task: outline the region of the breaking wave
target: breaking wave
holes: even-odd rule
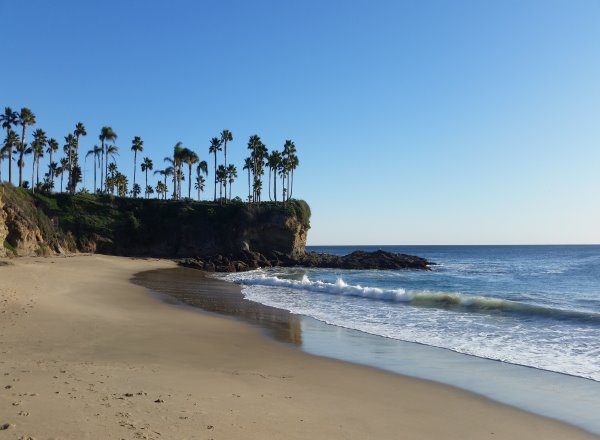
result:
[[[509,313],[562,320],[571,320],[600,323],[600,314],[596,313],[573,310],[567,310],[524,303],[510,300],[456,293],[424,291],[408,291],[402,288],[388,289],[348,284],[340,277],[333,283],[318,280],[312,281],[306,274],[299,280],[280,278],[256,272],[248,276],[236,277],[230,280],[246,285],[270,286],[325,294],[367,298],[369,299],[408,304],[417,307],[426,307],[467,312],[494,314]]]

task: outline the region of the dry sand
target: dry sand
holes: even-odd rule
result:
[[[0,265],[0,429],[0,439],[52,439],[410,439],[579,439],[598,438],[560,423],[519,411],[453,388],[341,362],[310,356],[283,344],[266,339],[256,328],[227,318],[163,304],[129,281],[133,274],[144,270],[175,267],[173,262],[100,256],[81,256],[69,258],[32,258],[11,260],[9,265]]]

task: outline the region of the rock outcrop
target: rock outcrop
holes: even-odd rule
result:
[[[309,227],[310,209],[304,201],[292,200],[284,208],[281,204],[265,203],[253,205],[233,202],[223,205],[206,202],[152,200],[78,194],[33,195],[25,190],[2,184],[0,188],[0,255],[13,255],[17,256],[55,254],[66,252],[96,252],[114,255],[174,258],[214,255],[235,255],[247,252],[261,253],[270,255],[275,252],[296,259],[303,254]]]
[[[238,272],[267,267],[292,267],[297,266],[323,268],[374,270],[393,270],[404,269],[429,270],[434,263],[420,257],[409,255],[392,253],[379,250],[372,252],[357,251],[344,256],[311,252],[307,252],[300,255],[292,256],[276,252],[271,252],[268,257],[260,253],[247,251],[234,255],[217,255],[205,257],[187,258],[179,260],[182,266],[199,269],[211,272]]]
[[[344,256],[338,256],[327,254],[322,254],[311,252],[305,254],[299,261],[300,265],[307,267],[329,268],[354,269],[368,270],[373,269],[385,270],[404,269],[430,270],[429,266],[433,264],[427,260],[417,256],[387,252],[382,250],[372,252],[360,251],[356,251]]]

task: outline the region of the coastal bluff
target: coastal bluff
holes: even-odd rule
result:
[[[429,270],[432,263],[420,257],[379,251],[371,252],[357,251],[345,256],[306,252],[305,248],[310,222],[310,208],[305,201],[291,200],[285,205],[268,202],[250,204],[234,201],[222,205],[213,202],[181,201],[117,197],[110,195],[76,194],[34,194],[24,189],[2,184],[0,188],[0,257],[69,255],[79,252],[122,256],[178,259],[180,265],[212,272],[235,272],[275,266],[290,267],[296,266],[347,269],[406,269]]]
[[[310,223],[310,209],[304,201],[291,200],[284,206],[275,203],[248,204],[234,201],[223,205],[211,202],[179,201],[167,201],[152,199],[115,197],[110,195],[76,194],[32,194],[26,190],[2,183],[0,187],[0,256],[39,256],[68,254],[78,252],[140,257],[179,258],[213,255],[237,255],[243,252],[284,255],[288,258],[297,258],[303,255]]]

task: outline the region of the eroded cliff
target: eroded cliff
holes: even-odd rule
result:
[[[252,205],[241,203],[231,203],[222,206],[207,202],[149,200],[88,195],[32,195],[27,191],[0,184],[0,255],[28,255],[55,254],[78,251],[134,256],[147,256],[173,258],[223,254],[235,255],[245,251],[258,252],[265,255],[280,254],[294,258],[303,255],[309,224],[310,210],[304,201],[292,201],[285,207],[271,203]]]

